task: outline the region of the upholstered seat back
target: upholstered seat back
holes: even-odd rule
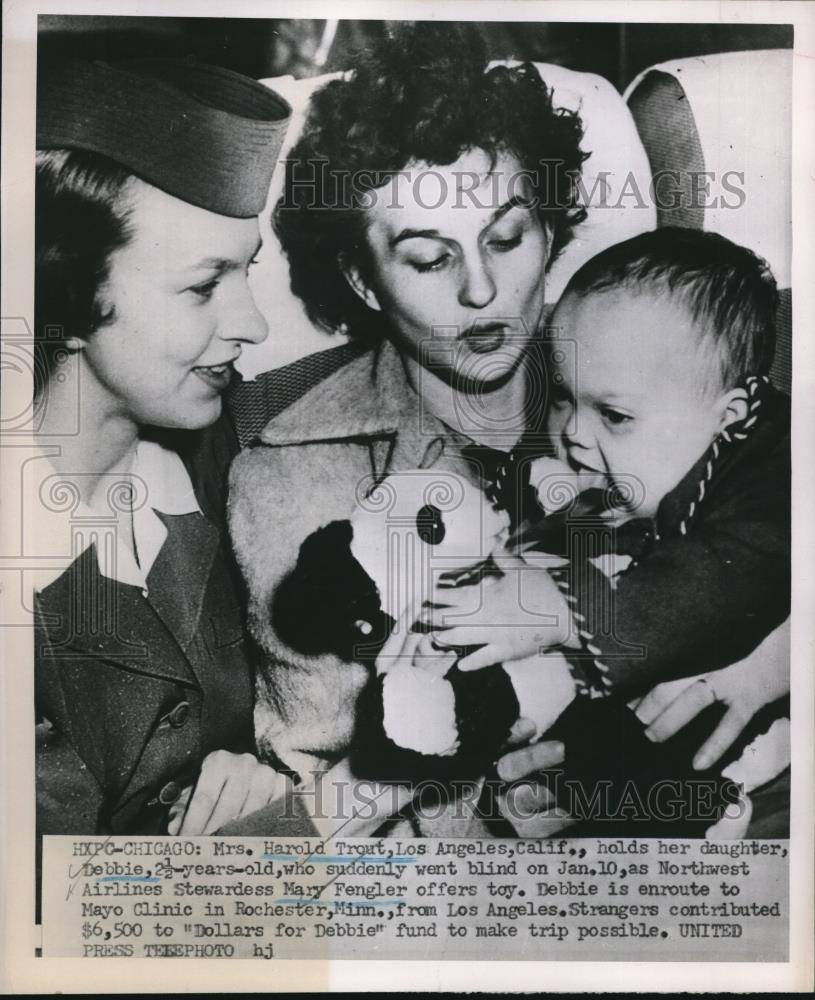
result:
[[[721,54],[673,61],[652,67],[635,78],[625,95],[650,162],[656,200],[657,226],[677,225],[717,232],[754,250],[769,262],[781,290],[777,324],[777,349],[771,376],[778,386],[789,392],[791,376],[791,142],[792,52],[786,49]]]

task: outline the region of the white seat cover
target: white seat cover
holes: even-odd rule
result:
[[[646,69],[627,87],[626,101],[648,74],[657,71],[673,76],[684,91],[692,111],[702,149],[705,173],[710,173],[708,203],[718,198],[719,205],[704,208],[704,228],[722,235],[760,254],[770,265],[781,288],[790,288],[791,248],[791,140],[792,50],[780,49],[725,53],[666,62]],[[727,193],[721,182],[731,172],[730,184],[741,189],[744,197]],[[731,175],[742,174],[743,182]]]

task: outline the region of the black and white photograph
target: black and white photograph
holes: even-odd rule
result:
[[[431,989],[543,989],[537,977],[614,962],[627,982],[699,990],[736,988],[699,963],[743,963],[746,989],[811,988],[812,536],[804,496],[811,481],[811,317],[812,91],[801,87],[800,43],[814,40],[808,4],[704,4],[508,4],[258,5],[169,4],[162,9],[86,5],[4,13],[3,245],[3,605],[5,774],[9,874],[2,943],[28,963],[7,988],[30,992],[58,959],[82,959],[65,991],[126,991],[140,959],[164,958],[149,989],[211,988],[218,959],[286,960],[272,989],[399,988],[399,978],[353,979],[369,960],[435,963]],[[687,969],[677,980],[636,978],[640,962]],[[297,979],[298,960],[329,962],[338,976]],[[11,55],[9,25],[29,32],[25,60]]]

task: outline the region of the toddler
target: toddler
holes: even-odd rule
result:
[[[772,388],[767,377],[774,351],[777,288],[766,264],[753,253],[714,233],[665,227],[611,247],[588,262],[571,279],[553,315],[549,402],[544,429],[556,456],[525,462],[542,508],[564,483],[601,486],[604,508],[582,525],[567,521],[568,565],[553,570],[524,563],[478,591],[479,608],[473,611],[472,587],[437,591],[435,644],[443,646],[481,646],[458,664],[463,670],[519,659],[556,647],[566,653],[578,691],[595,697],[619,692],[630,698],[664,681],[716,669],[740,660],[790,614],[790,414],[788,398]],[[540,518],[541,511],[524,510],[520,518]]]

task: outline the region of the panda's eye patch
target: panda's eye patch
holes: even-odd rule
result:
[[[427,544],[432,546],[439,545],[445,537],[446,529],[442,516],[442,512],[432,504],[426,504],[418,512],[416,518],[416,528],[420,538]]]

